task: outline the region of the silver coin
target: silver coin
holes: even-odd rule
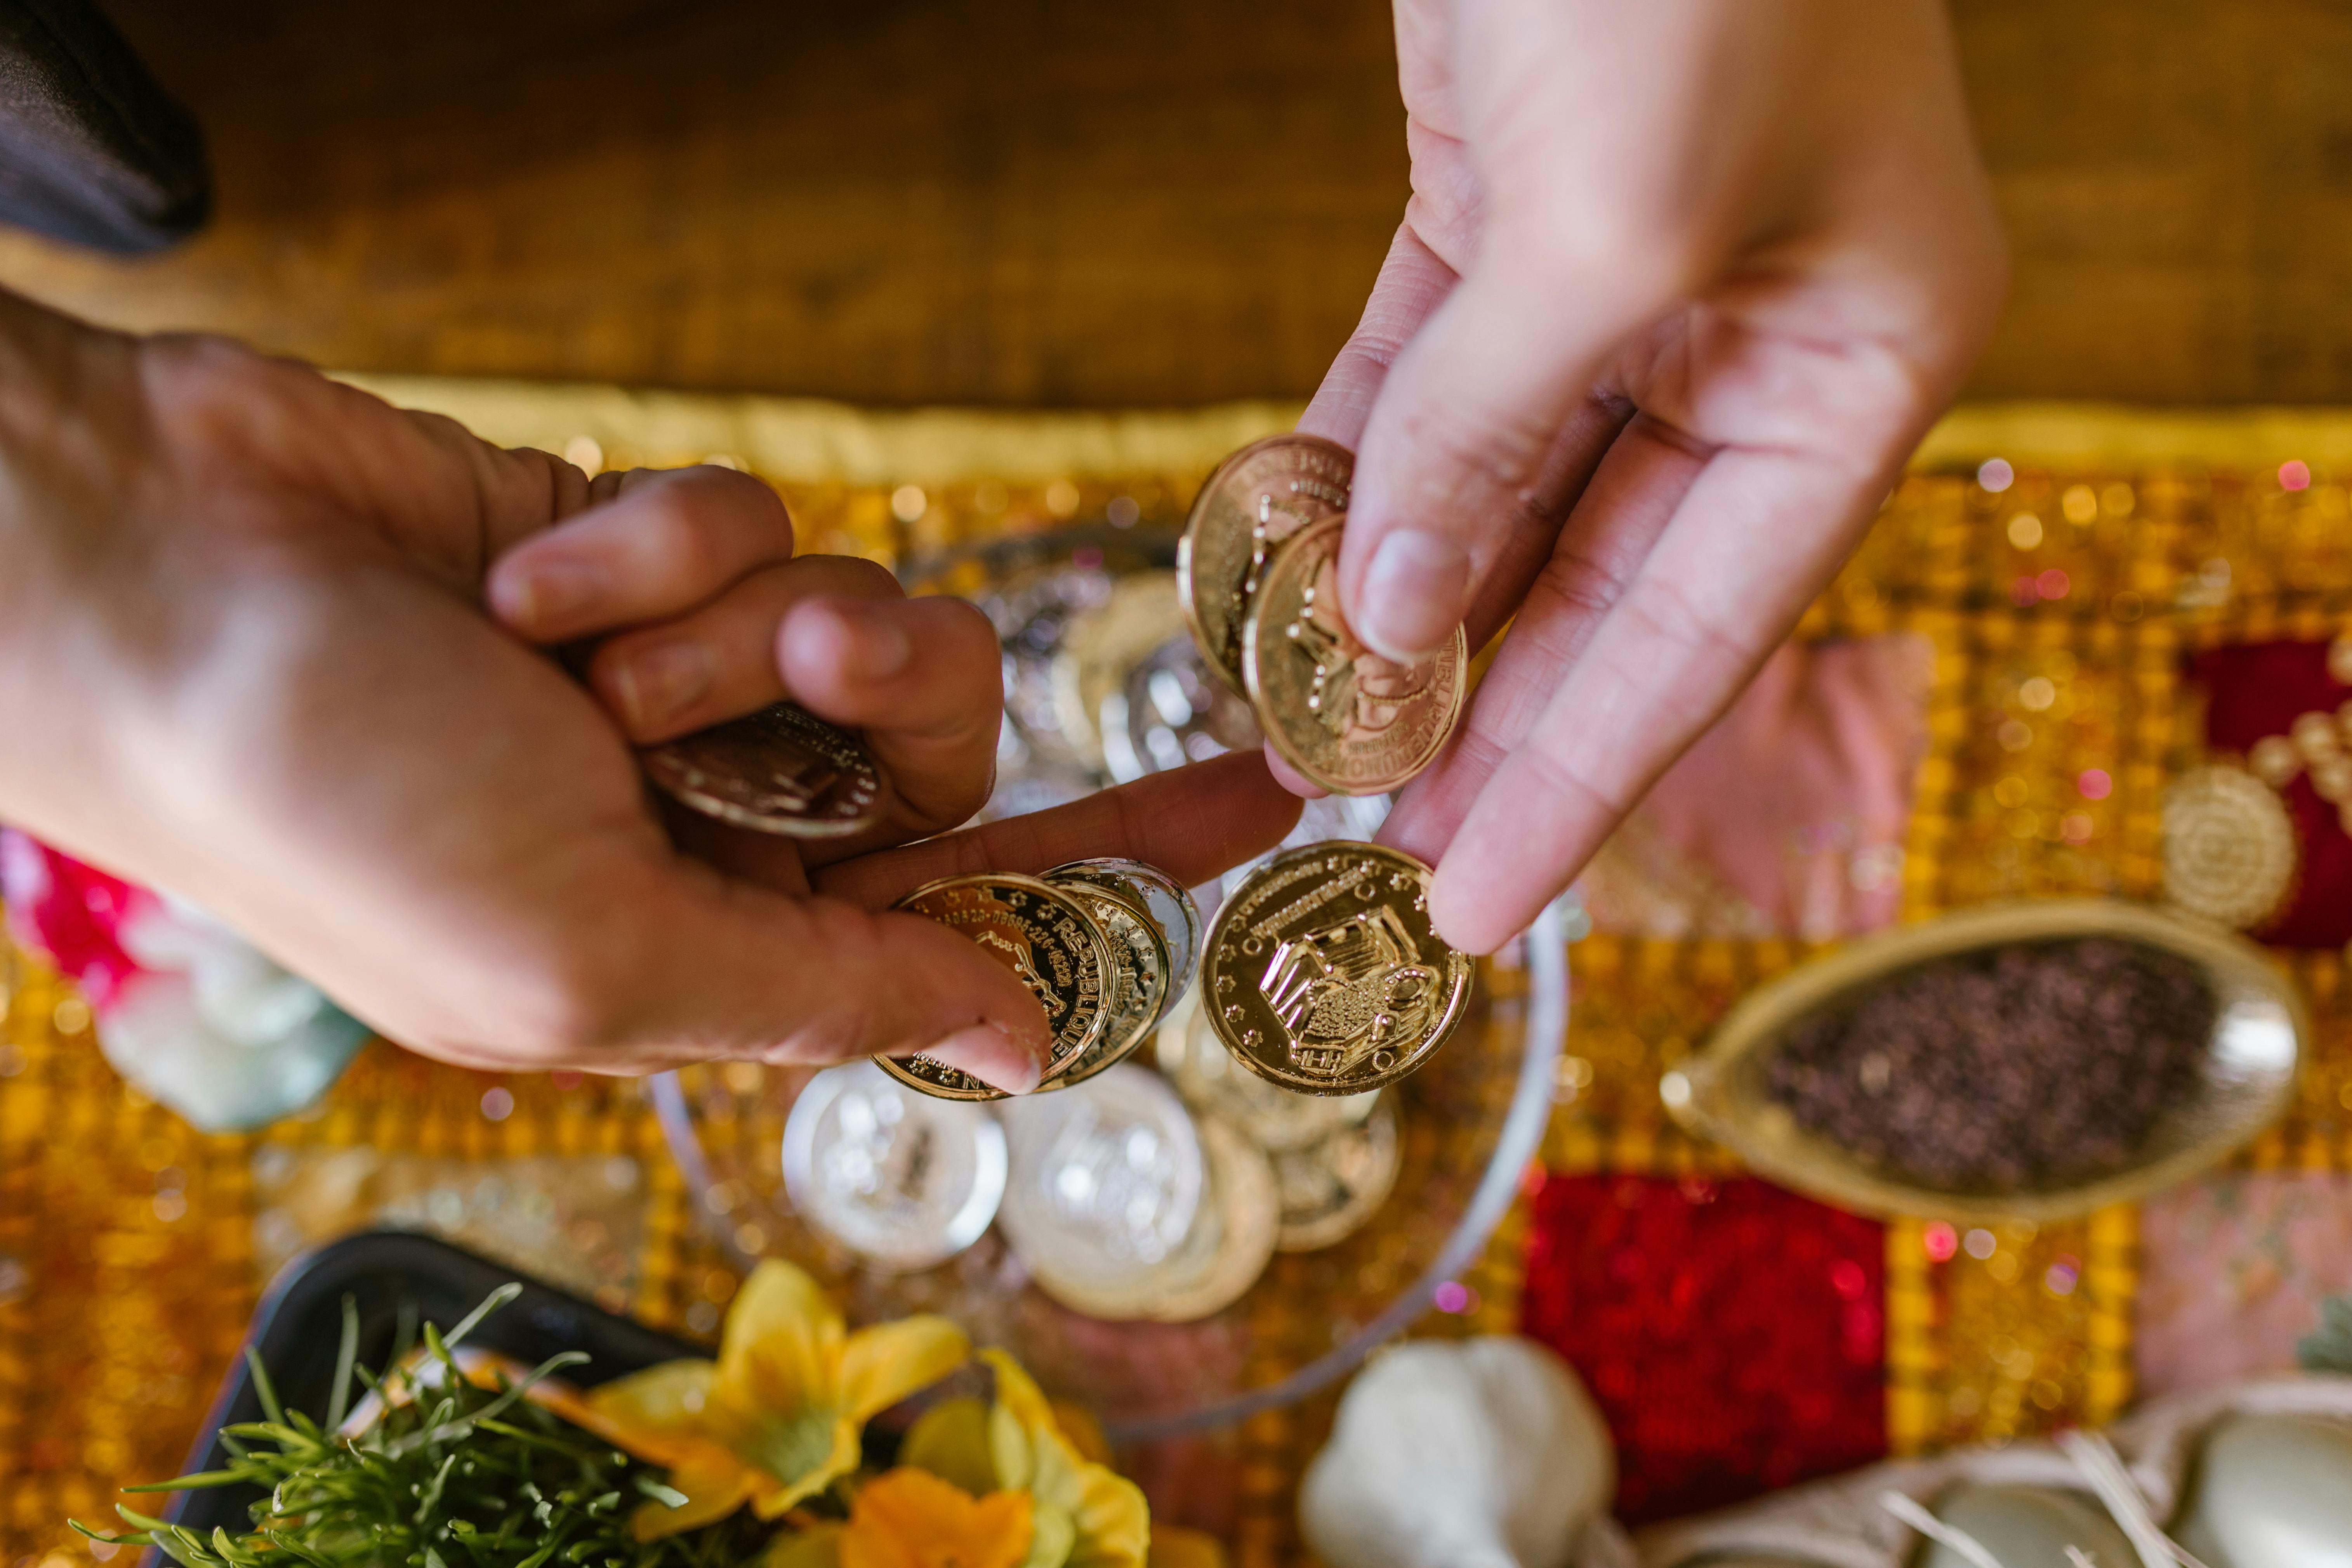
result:
[[[1095,721],[1107,771],[1116,782],[1125,783],[1234,752],[1256,751],[1263,743],[1263,733],[1247,701],[1231,692],[1202,658],[1188,634],[1168,640],[1128,667],[1119,684],[1101,694]]]
[[[840,837],[860,832],[881,820],[887,796],[881,769],[857,738],[790,703],[776,703],[757,712],[644,750],[639,754],[642,770],[657,788],[694,810],[736,826],[789,837],[811,838]]]
[[[1041,760],[1009,717],[1002,724],[995,783],[987,801],[973,819],[974,824],[993,822],[1050,809],[1096,793],[1100,785],[1096,774],[1074,763]]]
[[[1137,1267],[1117,1280],[1069,1279],[1051,1267],[1032,1269],[1038,1286],[1061,1303],[1088,1316],[1108,1321],[1150,1320],[1175,1323],[1196,1321],[1223,1310],[1240,1298],[1261,1278],[1276,1249],[1281,1214],[1276,1176],[1266,1156],[1229,1123],[1208,1116],[1197,1123],[1208,1173],[1202,1203],[1181,1246],[1160,1264]]]
[[[1071,623],[1108,600],[1118,579],[1102,568],[1061,564],[1033,568],[1010,576],[974,595],[973,601],[989,617],[1001,640],[1005,690],[1005,718],[1041,767],[1088,766],[1093,746],[1087,736],[1067,734],[1056,692],[1055,664],[1064,648]]]
[[[1202,947],[1202,917],[1192,894],[1160,869],[1138,860],[1117,858],[1097,858],[1068,863],[1046,874],[1047,880],[1061,877],[1087,881],[1115,892],[1123,892],[1143,908],[1158,926],[1168,945],[1171,964],[1169,984],[1159,1015],[1163,1020],[1196,976]]]
[[[1242,1133],[1219,1119],[1211,1116],[1201,1122],[1202,1141],[1208,1152],[1213,1201],[1204,1205],[1210,1223],[1196,1222],[1193,1234],[1152,1290],[1145,1314],[1155,1321],[1176,1323],[1194,1321],[1216,1313],[1239,1300],[1264,1273],[1276,1250],[1281,1215],[1277,1186],[1266,1156]]]
[[[1146,572],[1120,578],[1108,601],[1069,621],[1064,648],[1055,663],[1055,692],[1064,731],[1081,740],[1091,762],[1122,783],[1263,743],[1248,700],[1229,690],[1201,653],[1184,623],[1173,573]]]
[[[1204,1171],[1201,1141],[1179,1098],[1155,1073],[1124,1063],[1062,1092],[1008,1100],[1001,1108],[1009,1144],[1011,1174],[998,1222],[1025,1264],[1079,1287],[1111,1287],[1166,1260],[1184,1241],[1202,1199]]]
[[[1317,1143],[1275,1154],[1272,1163],[1282,1210],[1276,1248],[1287,1252],[1311,1251],[1332,1246],[1361,1228],[1381,1208],[1393,1188],[1402,1163],[1398,1111],[1388,1091],[1376,1091],[1373,1111],[1361,1124],[1334,1132]]]
[[[970,1247],[994,1219],[1007,1186],[1008,1161],[1005,1135],[992,1115],[982,1106],[939,1100],[908,1089],[868,1061],[825,1069],[809,1081],[793,1104],[782,1138],[783,1183],[799,1216],[883,1272],[908,1272],[931,1267]]]
[[[1052,670],[1059,727],[1096,768],[1105,766],[1104,736],[1097,729],[1105,698],[1123,689],[1128,671],[1162,644],[1185,634],[1172,573],[1141,572],[1118,577],[1105,600],[1067,621]]]

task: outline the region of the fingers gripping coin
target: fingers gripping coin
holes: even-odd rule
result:
[[[894,907],[927,916],[962,933],[1014,974],[1045,1009],[1051,1034],[1044,1077],[1051,1079],[1100,1041],[1112,1021],[1110,981],[1115,973],[1109,943],[1095,920],[1073,898],[1036,879],[1004,872],[950,879],[927,885],[902,898]],[[913,1087],[946,1099],[974,1100],[1005,1099],[1004,1092],[953,1067],[919,1054],[904,1061],[877,1058],[884,1071]]]
[[[887,791],[886,776],[857,738],[790,703],[775,703],[752,714],[645,750],[639,761],[648,779],[671,798],[702,814],[738,827],[798,838],[842,837],[860,833],[882,820]]]
[[[1459,626],[1430,658],[1408,664],[1380,656],[1355,635],[1339,610],[1338,567],[1353,463],[1346,451],[1317,437],[1292,435],[1256,443],[1226,459],[1196,498],[1179,552],[1179,598],[1202,658],[1251,702],[1257,724],[1276,753],[1316,787],[1352,795],[1387,793],[1410,780],[1438,757],[1460,716],[1467,681],[1467,643]]]

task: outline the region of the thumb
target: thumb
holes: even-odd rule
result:
[[[1496,229],[1480,263],[1440,304],[1398,357],[1373,405],[1360,453],[1339,564],[1340,604],[1356,635],[1385,657],[1411,663],[1435,652],[1463,622],[1477,585],[1523,518],[1542,508],[1538,489],[1561,429],[1590,391],[1610,353],[1668,299],[1653,272],[1637,283],[1592,284],[1596,271],[1557,249]]]
[[[773,1062],[820,1065],[874,1056],[929,1055],[1013,1094],[1034,1088],[1048,1055],[1049,1031],[1043,1009],[1016,976],[968,938],[917,913],[869,910],[834,897],[792,898],[714,876],[700,878],[673,903],[668,918],[641,927],[664,932],[653,963],[635,965],[644,1001],[627,1033],[661,1045],[664,1055],[744,1057]]]

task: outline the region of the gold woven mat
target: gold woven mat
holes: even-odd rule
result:
[[[373,1046],[320,1109],[251,1137],[201,1137],[117,1079],[89,1040],[88,1007],[35,963],[0,952],[0,1566],[70,1568],[89,1552],[61,1521],[107,1515],[116,1485],[170,1474],[185,1452],[257,1296],[263,1265],[296,1244],[387,1214],[592,1268],[577,1284],[667,1329],[706,1334],[736,1281],[701,1234],[650,1115],[630,1084],[466,1073]],[[2325,638],[2352,621],[2352,531],[2341,474],[2352,474],[2352,414],[2149,415],[2058,405],[1964,410],[1937,429],[1858,556],[1805,619],[1809,638],[1912,630],[1935,645],[1935,679],[1904,875],[1910,914],[2002,896],[2156,890],[2158,795],[2196,750],[2177,688],[2185,647],[2281,635]],[[375,381],[398,401],[450,411],[491,437],[608,466],[724,458],[779,484],[810,547],[896,561],[988,533],[1116,513],[1168,527],[1215,458],[1296,412],[1271,405],[1139,416],[873,415],[772,400],[632,395],[609,389]],[[1928,1268],[1917,1220],[1888,1227],[1889,1434],[1900,1451],[2105,1418],[2130,1398],[2137,1216],[2116,1210],[2082,1224],[2006,1230],[1991,1254]],[[1799,943],[1590,938],[1570,949],[1577,1002],[1545,1160],[1555,1169],[1666,1174],[1733,1168],[1665,1123],[1655,1080],[1743,990],[1806,956]],[[2352,994],[2339,953],[2283,959],[2311,995],[2322,1038],[2298,1110],[2244,1157],[2252,1167],[2341,1171],[2352,1165]],[[1297,1560],[1290,1497],[1330,1417],[1328,1398],[1245,1426],[1236,1547],[1244,1564]],[[1499,1331],[1515,1322],[1523,1215],[1515,1213],[1471,1280],[1480,1304],[1433,1331]],[[569,1160],[602,1205],[554,1215],[515,1211],[504,1173]],[[1313,1324],[1257,1324],[1267,1375],[1313,1353]],[[2008,590],[2028,563],[2068,574],[2064,599],[2019,608]],[[2041,1287],[2047,1261],[2067,1252],[2085,1261],[2082,1289],[2062,1297]],[[2107,769],[2116,787],[2103,802],[2076,801],[2070,782],[2085,767]],[[2014,464],[2015,483],[1995,495],[1969,478],[1991,456]],[[2283,491],[2275,467],[2292,458],[2313,466],[2308,489]],[[2011,542],[2018,515],[2032,514],[2043,542],[2029,552]],[[2094,818],[2087,839],[2066,842],[2060,805]],[[2019,689],[2038,675],[2058,696],[2029,710]]]

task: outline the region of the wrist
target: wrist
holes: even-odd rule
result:
[[[0,289],[0,817],[36,826],[41,802],[95,759],[82,754],[105,724],[68,722],[77,715],[105,712],[104,684],[85,656],[108,616],[109,590],[138,566],[142,553],[120,537],[149,444],[139,439],[138,340],[92,329]]]

